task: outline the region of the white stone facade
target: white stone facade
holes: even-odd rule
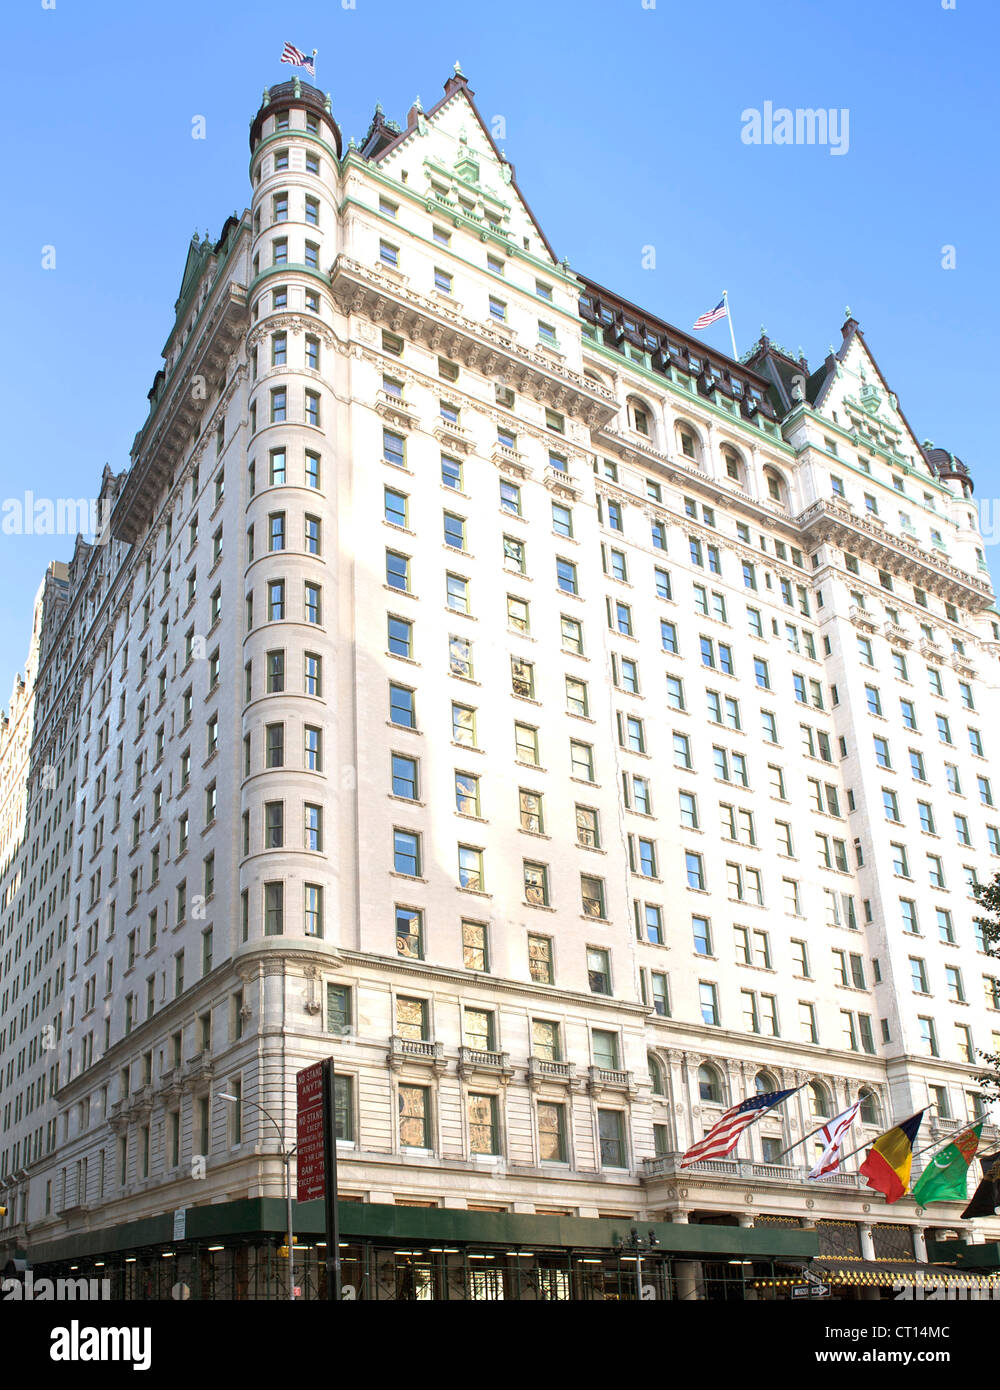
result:
[[[849,1173],[823,1186],[803,1181],[814,1147],[775,1155],[865,1090],[872,1095],[851,1147],[931,1102],[920,1142],[961,1128],[975,1113],[975,1047],[998,1051],[997,964],[978,948],[966,876],[1000,867],[1000,784],[994,776],[1000,637],[972,507],[959,480],[935,477],[851,320],[824,388],[773,419],[611,345],[578,309],[587,286],[555,259],[474,110],[464,79],[452,79],[443,102],[372,159],[347,151],[316,95],[264,104],[251,158],[252,206],[217,242],[193,245],[166,361],[128,473],[115,481],[111,544],[77,549],[67,603],[39,669],[27,821],[5,841],[0,915],[0,1161],[12,1244],[52,1241],[164,1211],[284,1190],[277,1137],[252,1104],[265,1105],[293,1144],[295,1071],[332,1051],[345,1082],[341,1193],[369,1201],[686,1220],[694,1211],[943,1227],[960,1208],[888,1207]],[[805,1088],[742,1139],[733,1163],[679,1175],[678,1156],[765,1073],[764,1086]],[[759,375],[732,365],[747,400]]]

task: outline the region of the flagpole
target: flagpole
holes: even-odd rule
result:
[[[942,1149],[955,1142],[966,1133],[970,1132],[984,1121],[978,1120],[942,1140],[937,1140],[921,1149],[914,1151],[912,1157],[921,1156],[936,1149]]]
[[[312,51],[313,63],[313,81],[318,89],[318,80],[316,70],[316,63],[317,51],[314,47]]]
[[[733,360],[738,361],[738,357],[734,330],[730,307],[728,299],[728,291],[724,290],[724,299],[726,303],[727,317],[730,330],[733,354]]]
[[[815,1128],[793,1144],[782,1150],[776,1157],[776,1161],[785,1155],[789,1153],[806,1142],[814,1135],[820,1132],[825,1126],[825,1124]]]
[[[773,1110],[777,1110],[778,1106],[785,1104],[791,1097],[804,1087],[806,1083],[801,1083],[798,1087],[789,1089],[788,1094],[783,1097],[781,1101],[773,1103],[765,1109],[758,1111],[750,1122],[744,1126],[737,1137],[736,1143],[733,1144],[733,1149],[737,1147],[739,1141],[754,1122],[758,1122],[765,1114],[769,1114]],[[704,1136],[702,1140],[698,1141],[687,1149],[682,1156],[680,1166],[684,1167],[684,1160],[693,1149],[704,1143],[708,1136]],[[734,1106],[729,1108],[735,1110],[739,1108]],[[696,1159],[691,1162],[702,1161]],[[749,1096],[746,1100],[753,1099]]]

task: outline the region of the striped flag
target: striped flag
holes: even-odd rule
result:
[[[868,1186],[883,1193],[888,1204],[897,1201],[905,1194],[909,1185],[914,1142],[927,1106],[922,1109],[878,1137],[858,1170],[867,1180]]]
[[[315,75],[314,58],[305,54],[292,45],[286,42],[284,46],[280,61],[305,68],[310,75]]]
[[[744,1130],[764,1113],[790,1096],[798,1087],[757,1095],[747,1099],[726,1111],[703,1139],[691,1147],[681,1158],[680,1168],[708,1159],[725,1157],[735,1148]]]
[[[727,304],[725,295],[713,309],[702,315],[696,320],[693,326],[693,330],[701,330],[727,315]]]
[[[823,1153],[808,1175],[809,1180],[821,1178],[839,1167],[841,1151],[844,1137],[857,1115],[861,1104],[860,1099],[849,1108],[821,1127],[817,1132],[824,1142],[825,1146]]]

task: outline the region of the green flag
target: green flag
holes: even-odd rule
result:
[[[930,1159],[913,1188],[911,1195],[919,1205],[926,1206],[931,1202],[946,1200],[965,1200],[967,1193],[967,1178],[968,1168],[978,1146],[982,1129],[982,1121],[969,1130]]]

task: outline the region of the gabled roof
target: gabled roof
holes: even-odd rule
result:
[[[456,63],[456,72],[444,83],[444,96],[425,114],[415,105],[408,113],[406,129],[383,144],[370,141],[376,124],[374,120],[365,141],[365,148],[372,144],[373,152],[369,157],[375,162],[379,162],[400,148],[417,133],[419,116],[429,123],[454,100],[462,99],[475,118],[498,163],[507,167],[510,172],[510,182],[534,228],[554,263],[559,264],[560,260],[517,183],[514,168],[497,145],[474,100],[475,93],[469,86],[467,79]],[[382,134],[388,130],[387,124],[382,122]]]
[[[842,326],[842,343],[836,353],[828,355],[824,363],[826,370],[813,403],[817,410],[821,409],[836,378],[836,366],[845,360],[855,340],[860,342],[887,395],[897,400],[869,346],[857,319],[849,314]],[[919,448],[917,437],[898,403],[893,407],[906,427],[915,445]]]
[[[764,332],[750,351],[741,359],[744,364],[768,380],[782,416],[790,411],[798,402],[807,397],[809,372],[807,360],[801,355],[797,359],[776,344]]]
[[[207,232],[203,241],[196,231],[190,242],[175,307],[176,313],[194,285],[199,280],[206,258],[211,252],[211,242]]]

